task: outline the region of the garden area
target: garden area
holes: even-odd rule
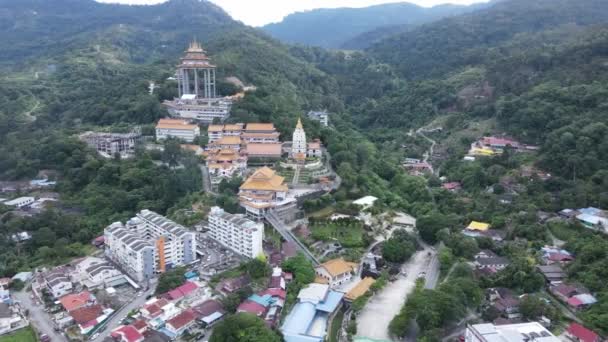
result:
[[[325,219],[318,219],[311,217],[309,220],[309,228],[311,232],[311,238],[317,241],[322,241],[326,242],[331,241],[336,241],[346,248],[353,248],[364,247],[368,244],[366,240],[366,235],[363,222],[353,218],[340,218],[335,220]]]
[[[32,328],[28,326],[28,327],[18,330],[10,334],[0,336],[0,342],[37,342],[38,340],[36,334]]]

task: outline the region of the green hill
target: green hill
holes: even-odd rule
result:
[[[486,4],[480,4],[469,6],[461,6],[448,4],[427,8],[404,2],[379,5],[362,8],[319,9],[305,12],[300,12],[289,15],[280,22],[266,25],[262,29],[282,41],[326,48],[358,48],[367,47],[371,42],[366,40],[371,36],[364,34],[373,30],[372,36],[378,35],[385,37],[392,34],[395,26],[413,26],[439,19],[472,11],[486,6]]]

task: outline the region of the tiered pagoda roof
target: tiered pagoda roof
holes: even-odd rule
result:
[[[181,61],[180,65],[178,65],[178,68],[216,68],[216,65],[211,64],[210,59],[206,54],[206,51],[202,47],[197,41],[190,42],[189,48],[185,51],[185,55],[180,59]]]

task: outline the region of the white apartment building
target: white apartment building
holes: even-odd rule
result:
[[[309,111],[307,114],[308,118],[319,122],[324,126],[327,127],[329,123],[329,115],[327,111]]]
[[[193,262],[196,257],[196,242],[195,233],[176,223],[150,210],[143,210],[125,224],[118,222],[114,223],[105,229],[106,255],[122,266],[135,278],[140,281],[151,278],[155,273],[162,273],[172,268]]]
[[[20,197],[15,199],[4,202],[3,204],[7,206],[13,206],[19,208],[20,208],[31,205],[35,202],[35,198],[33,197]]]
[[[187,120],[175,119],[160,119],[156,127],[156,136],[157,140],[163,140],[171,137],[175,138],[180,139],[187,142],[193,142],[196,137],[200,136],[200,127],[196,124],[190,124]]]
[[[125,275],[109,263],[103,259],[92,257],[87,257],[77,264],[73,278],[77,279],[83,286],[90,290],[103,287],[116,286],[127,282]]]
[[[542,325],[537,322],[530,322],[526,323],[499,325],[495,325],[491,323],[468,325],[466,330],[465,337],[466,342],[548,342],[558,342],[561,340],[555,336]]]
[[[55,298],[59,298],[68,294],[73,291],[73,286],[70,277],[59,269],[49,273],[43,276],[43,285],[46,286],[51,295]]]
[[[253,259],[263,253],[264,224],[260,222],[255,222],[248,219],[241,215],[236,215],[228,213],[218,207],[212,207],[208,218],[211,237],[227,247],[242,255]]]

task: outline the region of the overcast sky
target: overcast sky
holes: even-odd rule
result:
[[[293,12],[321,8],[350,7],[364,7],[378,4],[394,2],[408,2],[415,3],[422,6],[431,6],[447,2],[457,4],[469,4],[477,2],[485,2],[488,0],[210,0],[225,9],[233,18],[253,26],[261,26],[268,23],[281,21],[283,17]],[[163,2],[166,0],[96,0],[101,2],[105,2],[135,4],[154,4]]]

